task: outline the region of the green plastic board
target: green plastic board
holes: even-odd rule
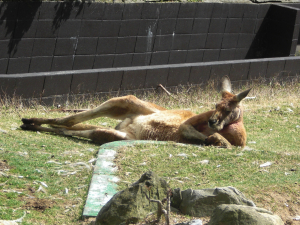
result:
[[[113,160],[115,156],[116,152],[120,147],[133,145],[138,144],[146,144],[150,143],[154,144],[165,144],[168,142],[146,141],[142,141],[118,141],[105,144],[100,147],[93,174],[85,206],[83,212],[83,217],[96,217],[101,208],[110,200],[113,195],[117,193],[117,183],[120,179],[114,175],[115,167]]]

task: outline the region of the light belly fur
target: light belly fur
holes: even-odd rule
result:
[[[180,137],[179,128],[182,123],[189,118],[195,114],[189,111],[180,110],[172,111],[162,111],[148,115],[139,115],[132,119],[131,123],[124,124],[122,131],[125,131],[133,139],[148,140],[171,141],[179,141]]]

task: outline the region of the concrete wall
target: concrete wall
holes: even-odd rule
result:
[[[196,84],[202,83],[209,79],[223,75],[229,75],[234,80],[245,80],[260,76],[270,77],[276,74],[293,74],[298,73],[297,67],[298,57],[287,57],[295,55],[298,40],[300,21],[300,9],[299,4],[278,5],[260,4],[178,3],[155,3],[119,4],[68,2],[0,2],[0,95],[31,97],[47,97],[55,95],[116,91],[155,87],[159,83],[169,87],[187,83]]]
[[[21,95],[25,98],[37,97],[47,97],[57,95],[77,94],[88,93],[104,93],[121,90],[122,91],[130,90],[154,88],[159,84],[169,87],[181,85],[194,84],[202,84],[211,79],[218,79],[227,74],[232,81],[244,81],[262,77],[267,78],[271,78],[274,76],[278,76],[284,79],[295,76],[300,74],[300,57],[281,57],[275,58],[240,60],[218,62],[210,62],[192,63],[134,67],[127,67],[102,69],[62,71],[47,73],[35,73],[8,75],[4,75],[0,76],[0,89],[9,95]]]

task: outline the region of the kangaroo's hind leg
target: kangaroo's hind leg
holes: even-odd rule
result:
[[[99,117],[107,117],[124,120],[125,118],[129,118],[138,115],[146,115],[163,110],[165,110],[164,108],[159,106],[152,103],[146,102],[139,99],[134,96],[130,95],[128,96],[113,98],[103,103],[99,106],[97,108],[66,117],[52,119],[42,118],[33,118],[27,119],[23,118],[22,120],[24,124],[33,124],[37,125],[46,124],[59,125],[69,127],[82,122]]]
[[[45,132],[51,132],[64,136],[72,136],[81,137],[89,139],[98,144],[102,144],[114,141],[124,140],[128,140],[132,139],[127,135],[127,133],[115,130],[114,129],[98,128],[90,130],[75,130],[76,125],[70,129],[62,128],[48,127],[44,127],[37,125],[28,124],[24,124],[20,127],[24,130],[40,131]]]

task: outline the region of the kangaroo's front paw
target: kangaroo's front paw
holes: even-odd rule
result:
[[[228,149],[232,148],[232,145],[221,135],[217,133],[216,133],[212,135],[211,135],[205,140],[205,144],[207,145],[211,145],[225,148],[230,148]]]

